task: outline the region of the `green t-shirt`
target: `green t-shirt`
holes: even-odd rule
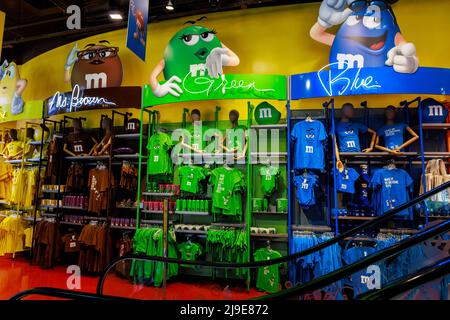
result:
[[[200,187],[199,185],[200,181],[206,178],[204,169],[200,167],[192,166],[183,166],[178,169],[178,173],[180,178],[180,190],[191,193],[196,194],[200,192]]]
[[[277,292],[281,289],[279,273],[279,268],[280,264],[275,264],[258,268],[256,285],[257,289],[271,293]],[[254,261],[263,261],[275,259],[281,257],[280,253],[274,250],[266,248],[259,248],[254,254]]]
[[[234,215],[236,214],[236,210],[234,210],[235,205],[235,201],[232,201],[234,192],[236,192],[245,187],[244,176],[239,170],[230,168],[220,167],[213,170],[210,177],[210,182],[213,186],[213,192],[212,199],[213,207],[221,209],[225,209],[229,214]]]
[[[262,181],[261,186],[263,191],[265,195],[271,195],[276,188],[277,179],[280,172],[279,173],[279,168],[271,166],[264,166],[260,168],[259,172],[261,176]]]
[[[181,255],[181,260],[191,261],[195,261],[202,253],[202,247],[200,244],[192,242],[183,242],[185,243],[178,244],[178,249]],[[190,267],[194,267],[196,266],[190,265],[183,265],[181,266]]]
[[[193,148],[197,150],[204,150],[206,147],[210,138],[210,136],[206,133],[209,129],[210,128],[204,125],[198,126],[191,125],[185,129],[190,133],[190,137],[185,137],[185,143],[189,145]]]
[[[169,151],[173,144],[170,136],[164,133],[155,133],[149,140],[147,146],[148,152],[148,156],[147,171],[149,175],[166,174],[172,174],[172,164],[171,157]]]
[[[225,130],[226,137],[225,146],[229,149],[233,150],[238,153],[243,153],[243,151],[245,144],[246,139],[245,135],[246,127],[242,125],[239,125],[235,128],[229,128]]]

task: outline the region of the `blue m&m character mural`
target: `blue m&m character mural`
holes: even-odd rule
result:
[[[416,54],[416,49],[413,43],[407,42],[402,35],[391,6],[396,0],[365,1],[357,0],[323,0],[320,7],[318,20],[311,29],[310,34],[314,40],[331,46],[330,55],[330,68],[344,69],[351,68],[373,67],[392,66],[395,71],[402,73],[414,73],[420,64]],[[335,36],[327,31],[329,27],[341,25]]]

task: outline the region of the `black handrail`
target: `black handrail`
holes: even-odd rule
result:
[[[450,274],[450,257],[447,257],[430,266],[423,268],[417,272],[387,285],[384,288],[367,292],[360,295],[355,299],[360,300],[388,300],[398,295],[440,278]]]
[[[32,289],[31,289],[20,292],[10,298],[9,300],[22,300],[24,297],[32,295],[41,295],[60,298],[67,299],[85,301],[95,301],[93,302],[102,301],[132,300],[131,299],[105,295],[101,295],[90,293],[85,292],[62,289],[47,287],[37,287]]]
[[[393,257],[404,250],[409,248],[431,238],[441,234],[450,230],[450,219],[413,235],[381,251],[375,253],[354,263],[312,280],[306,283],[284,291],[261,297],[255,298],[256,300],[280,298],[292,295],[300,295],[320,289],[330,285],[343,278],[361,270],[366,267],[383,259]]]
[[[124,260],[133,259],[171,263],[202,266],[218,268],[252,268],[265,266],[288,262],[314,253],[334,244],[342,241],[358,232],[377,225],[389,219],[398,213],[415,205],[444,190],[450,188],[450,181],[449,181],[431,190],[408,202],[403,204],[398,207],[388,211],[383,215],[375,218],[337,236],[321,243],[315,246],[299,252],[279,258],[270,260],[254,262],[240,263],[211,262],[205,261],[186,261],[177,259],[160,257],[158,256],[138,255],[132,254],[119,257],[114,260],[101,272],[96,293],[101,294],[106,277],[108,274],[117,263]]]

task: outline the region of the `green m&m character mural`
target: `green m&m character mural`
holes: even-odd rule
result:
[[[240,61],[239,57],[222,43],[218,38],[215,31],[205,27],[194,25],[196,21],[188,21],[191,25],[182,29],[175,34],[169,42],[164,53],[164,57],[156,66],[152,72],[150,78],[150,85],[155,96],[160,97],[170,94],[177,97],[184,93],[180,86],[185,77],[208,76],[216,79],[223,74],[222,66],[238,66]],[[157,79],[158,75],[162,72],[164,73],[165,82],[160,84]],[[199,21],[204,18],[196,20]]]

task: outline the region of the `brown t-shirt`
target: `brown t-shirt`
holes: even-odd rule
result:
[[[59,161],[57,156],[59,151],[59,147],[58,142],[56,138],[55,138],[51,140],[51,141],[48,148],[48,159],[46,173],[46,177],[56,176],[58,171],[58,165]]]
[[[113,187],[115,183],[113,175],[110,175],[108,169],[99,169],[95,168],[90,170],[89,175],[89,179],[88,183],[89,189],[89,200],[88,211],[93,212],[100,214],[102,210],[106,210],[108,203],[108,190],[110,186]],[[108,180],[108,176],[110,176],[110,180]]]
[[[64,252],[68,253],[79,252],[80,250],[80,248],[78,240],[78,235],[74,233],[69,233],[71,234],[67,234],[61,238],[64,245]]]
[[[71,133],[65,137],[64,142],[67,146],[67,149],[73,153],[77,155],[85,154],[89,154],[90,151],[93,145],[93,142],[91,136],[86,133],[82,132],[80,133]]]

